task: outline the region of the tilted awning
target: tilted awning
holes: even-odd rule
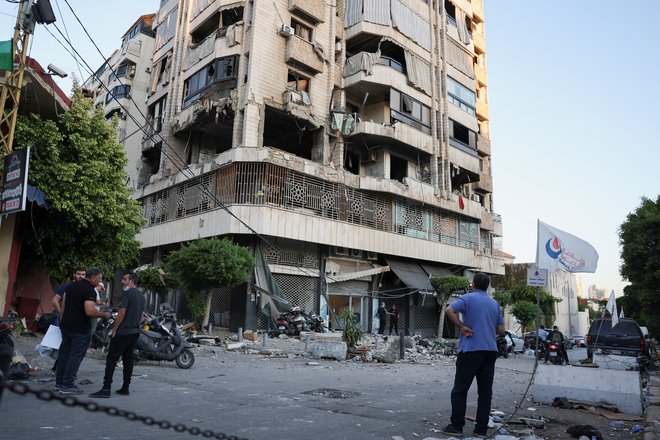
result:
[[[440,276],[453,275],[450,270],[441,266],[428,263],[420,263],[414,260],[403,260],[391,258],[387,258],[386,261],[390,268],[405,285],[410,288],[422,291],[432,291],[434,290],[429,281],[430,276]]]

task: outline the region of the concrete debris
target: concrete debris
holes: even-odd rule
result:
[[[236,343],[228,343],[227,346],[227,350],[233,351],[244,347],[245,345],[246,344],[242,342],[238,342]]]
[[[544,429],[546,422],[543,418],[538,419],[530,418],[519,418],[519,420],[523,422],[525,425],[534,428]]]
[[[243,338],[246,340],[252,341],[256,341],[259,339],[259,335],[258,333],[251,330],[247,330],[243,332]]]

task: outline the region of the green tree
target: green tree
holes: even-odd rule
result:
[[[165,265],[166,271],[186,294],[188,299],[188,304],[195,319],[201,321],[202,326],[207,324],[210,310],[211,294],[210,289],[221,287],[232,287],[249,280],[255,264],[254,258],[250,249],[236,244],[229,239],[210,238],[201,239],[185,244],[179,249],[169,254]]]
[[[510,304],[511,300],[511,292],[505,291],[498,291],[493,294],[493,297],[495,300],[500,306],[503,309]]]
[[[534,323],[536,316],[536,304],[530,301],[522,300],[517,302],[512,305],[511,312],[516,319],[520,322],[522,329],[523,334],[529,325]]]
[[[134,263],[140,247],[136,237],[142,223],[141,210],[137,202],[130,199],[130,191],[125,184],[127,175],[124,169],[127,161],[124,149],[117,141],[115,135],[116,123],[108,124],[101,109],[94,109],[91,100],[84,98],[79,88],[74,93],[71,109],[54,121],[45,120],[37,115],[21,116],[17,121],[15,140],[17,148],[31,147],[29,183],[45,193],[49,209],[33,206],[23,214],[21,272],[28,274],[35,268],[45,268],[52,276],[63,278],[70,274],[73,268],[80,265],[101,267],[107,273]]]
[[[654,200],[642,196],[640,207],[628,214],[625,221],[621,225],[619,231],[619,243],[621,247],[621,254],[622,264],[620,268],[621,276],[632,284],[625,287],[622,304],[625,308],[626,316],[631,316],[637,319],[641,325],[646,325],[649,329],[651,334],[660,334],[660,261],[660,194]]]
[[[343,309],[340,313],[340,315],[343,319],[344,324],[342,332],[342,338],[346,343],[348,348],[354,348],[364,334],[362,327],[356,323],[355,314],[349,309]]]
[[[450,298],[453,293],[458,291],[465,292],[469,286],[469,282],[466,277],[460,276],[443,276],[439,277],[431,277],[430,282],[437,294],[438,303],[440,304],[440,313],[438,327],[438,338],[442,338],[445,314],[445,309]]]
[[[536,305],[537,288],[533,287],[527,286],[527,265],[505,265],[505,275],[493,276],[492,281],[492,285],[497,291],[495,298],[503,308],[508,305],[512,305],[521,301],[528,301]],[[544,325],[548,326],[552,326],[556,317],[555,304],[562,299],[551,296],[546,290],[541,288],[539,292],[539,297],[540,313],[542,316]]]

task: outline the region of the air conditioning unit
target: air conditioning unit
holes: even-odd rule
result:
[[[346,248],[342,247],[336,247],[335,250],[335,254],[341,256],[348,256],[349,252],[350,251]]]
[[[354,257],[361,258],[362,256],[362,251],[358,249],[351,249],[351,256]]]
[[[279,34],[287,38],[288,38],[294,35],[295,33],[294,29],[290,26],[283,24],[282,25],[279,30]]]
[[[480,195],[475,193],[471,195],[471,199],[476,202],[480,203],[481,201],[481,197]]]
[[[342,50],[342,43],[340,42],[336,42],[335,45],[335,51],[336,53],[340,53]]]
[[[135,76],[136,71],[136,67],[135,65],[131,65],[128,69],[127,76],[131,78]]]

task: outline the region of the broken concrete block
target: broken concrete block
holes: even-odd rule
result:
[[[200,338],[198,342],[201,345],[211,346],[216,344],[215,340],[211,338]]]
[[[549,365],[538,365],[531,390],[534,401],[551,405],[555,397],[565,397],[569,400],[577,400],[599,404],[605,403],[615,405],[620,412],[639,415],[643,415],[640,375],[638,371],[626,371],[598,368],[598,369],[575,367],[561,367]]]
[[[257,341],[259,338],[259,334],[251,330],[245,330],[243,334],[243,338],[247,340],[253,341]]]
[[[347,352],[347,344],[343,341],[339,341],[322,340],[315,342],[312,351],[313,356],[315,359],[328,358],[333,358],[337,360],[345,360]]]
[[[245,344],[242,342],[239,342],[235,343],[228,343],[227,346],[227,350],[236,350],[242,348]]]

